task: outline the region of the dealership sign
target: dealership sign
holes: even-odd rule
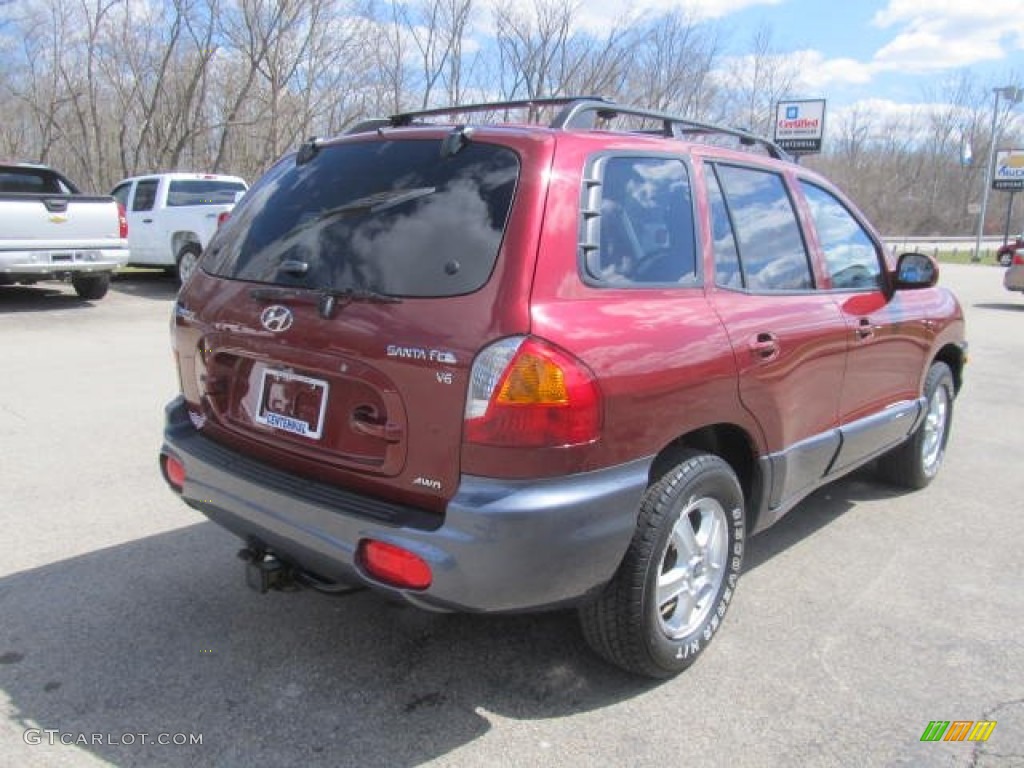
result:
[[[1024,150],[1018,149],[998,150],[992,184],[992,188],[996,190],[1024,190]]]
[[[825,100],[803,100],[801,101],[784,101],[777,104],[774,140],[781,148],[794,154],[802,154],[817,153],[821,151],[824,128]]]

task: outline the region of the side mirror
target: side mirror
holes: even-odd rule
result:
[[[905,289],[919,289],[932,287],[937,283],[939,271],[937,263],[929,256],[924,254],[911,252],[902,254],[898,259],[895,277],[895,286],[896,290]]]

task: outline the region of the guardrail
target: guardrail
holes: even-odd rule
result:
[[[883,241],[886,247],[894,254],[912,251],[922,252],[933,256],[940,252],[966,253],[973,254],[977,238],[968,236],[960,237],[935,237],[883,236]],[[1002,236],[983,238],[981,245],[980,254],[981,259],[993,259],[998,248],[1005,242]]]

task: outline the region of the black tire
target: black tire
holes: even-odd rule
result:
[[[79,297],[85,300],[98,300],[104,297],[108,291],[111,277],[109,273],[102,274],[72,275],[72,282],[73,287]]]
[[[894,485],[912,489],[922,489],[932,482],[941,467],[952,425],[955,390],[951,369],[944,362],[935,362],[930,367],[924,386],[924,396],[926,400],[926,414],[922,422],[906,442],[879,459],[878,464],[879,471],[883,478]]]
[[[182,247],[176,257],[176,267],[179,284],[184,285],[197,267],[201,252],[200,246],[196,243],[189,243]]]
[[[694,663],[717,631],[734,594],[742,565],[745,532],[743,492],[732,468],[718,456],[687,451],[676,466],[648,488],[641,501],[636,531],[617,573],[595,601],[583,605],[579,611],[584,636],[591,647],[609,662],[635,674],[662,679],[676,675]],[[690,542],[688,563],[682,560],[687,538]],[[687,594],[693,602],[681,602]]]

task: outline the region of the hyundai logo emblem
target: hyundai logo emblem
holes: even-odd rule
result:
[[[272,305],[265,308],[260,315],[260,320],[263,327],[272,332],[278,333],[286,331],[292,326],[293,320],[293,315],[290,309],[281,305]]]

